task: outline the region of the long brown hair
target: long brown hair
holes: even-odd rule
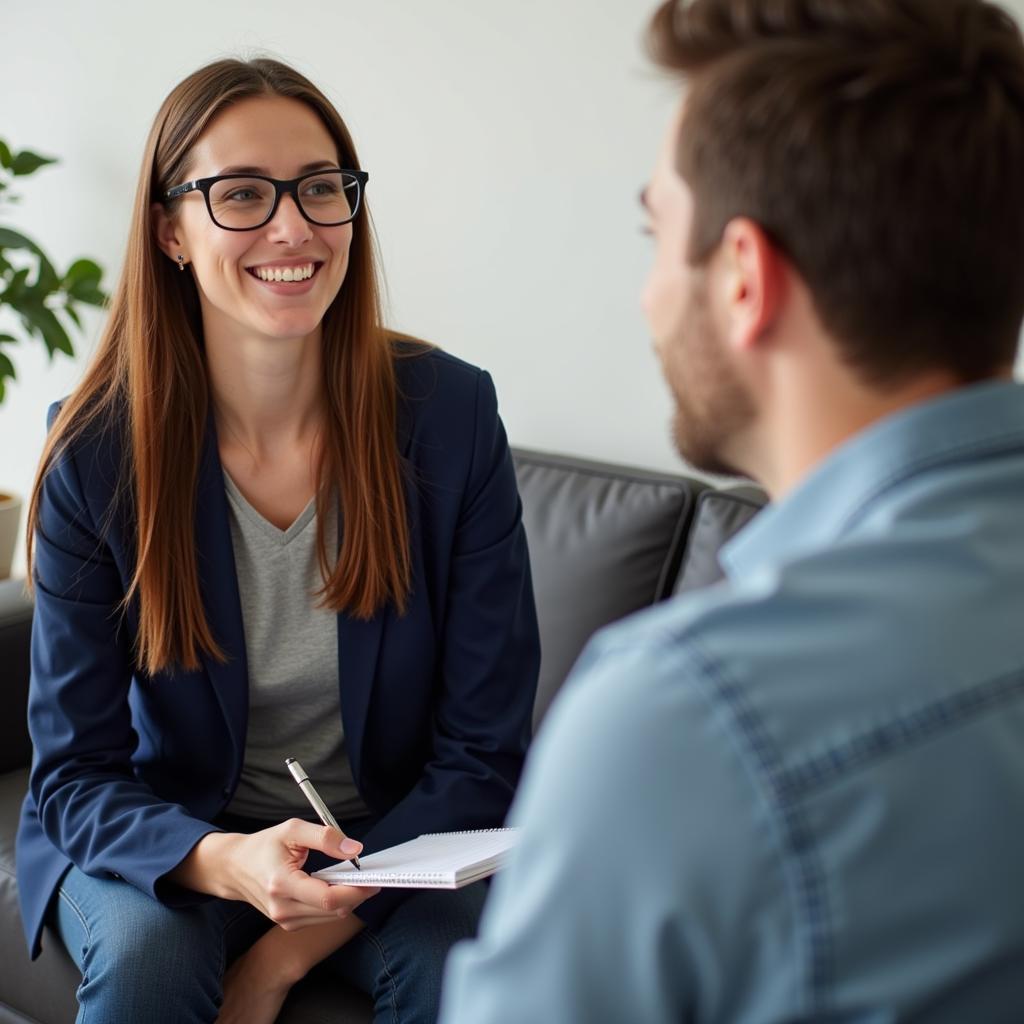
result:
[[[301,100],[318,114],[336,144],[341,166],[359,169],[356,151],[344,122],[325,95],[302,75],[278,61],[261,58],[248,61],[224,59],[197,70],[171,91],[159,111],[148,138],[134,204],[124,268],[110,306],[108,322],[83,381],[62,406],[47,439],[29,504],[27,545],[30,581],[43,482],[67,445],[97,421],[126,423],[127,435],[119,496],[131,498],[136,533],[134,574],[121,607],[137,601],[139,622],[135,656],[138,667],[151,675],[175,665],[190,670],[198,669],[201,650],[222,661],[226,658],[210,630],[201,600],[195,542],[196,487],[210,403],[197,290],[191,274],[180,274],[158,248],[151,222],[151,206],[168,188],[187,178],[192,148],[214,117],[229,105],[252,96],[273,95]],[[325,585],[318,593],[323,606],[367,619],[388,602],[403,610],[410,586],[409,532],[396,434],[396,386],[391,339],[383,328],[369,212],[365,204],[354,222],[346,280],[323,319],[322,338],[327,420],[317,471],[318,557]],[[341,496],[341,545],[337,559],[328,556],[324,524],[334,492]]]
[[[966,382],[989,376],[1012,364],[1024,307],[1024,43],[1009,13],[983,0],[665,0],[651,21],[647,42],[656,62],[686,78],[688,89],[676,149],[676,168],[694,195],[689,260],[702,264],[716,249],[728,220],[742,215],[758,222],[795,266],[811,290],[816,310],[847,361],[875,384],[896,384],[926,369],[945,368]]]

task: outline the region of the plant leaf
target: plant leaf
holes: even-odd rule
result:
[[[82,290],[75,294],[75,300],[95,307],[102,307],[107,303],[108,297],[105,292],[99,289],[95,289],[88,291]]]
[[[66,303],[63,309],[78,329],[82,330],[82,324],[80,316],[76,309],[72,304],[70,298]]]
[[[13,229],[0,227],[0,249],[8,248],[15,249],[26,249],[33,252],[40,252],[39,248],[35,243],[25,236]]]
[[[103,275],[102,270],[93,260],[82,258],[74,261],[69,268],[63,279],[62,286],[68,293],[78,298],[80,292],[95,292]]]
[[[43,298],[61,288],[59,276],[50,262],[40,251],[38,254],[39,264],[38,272],[34,288]]]
[[[5,378],[15,379],[16,375],[14,365],[6,355],[0,352],[0,404],[3,400],[6,392]]]
[[[38,306],[32,309],[32,317],[34,324],[42,335],[52,360],[56,351],[61,351],[70,356],[74,356],[74,349],[65,329],[52,311],[44,306]]]
[[[56,163],[56,159],[43,156],[28,150],[23,150],[13,157],[9,168],[15,176],[29,175],[45,165]]]
[[[10,168],[12,161],[12,155],[10,150],[6,143],[2,140],[0,140],[0,167],[6,168]]]
[[[27,291],[25,283],[29,273],[29,268],[21,268],[14,273],[3,291],[0,291],[0,304],[5,303],[9,304],[20,311],[20,305]]]
[[[102,268],[93,261],[89,259],[82,258],[74,261],[65,276],[62,286],[71,298],[93,306],[103,306],[107,300],[107,296],[100,286],[103,274]]]
[[[17,342],[19,339],[12,335],[5,333],[0,333],[0,344],[7,342]]]
[[[73,346],[65,328],[53,311],[44,304],[44,297],[34,288],[23,288],[12,298],[9,287],[6,292],[0,293],[0,302],[8,302],[17,313],[30,335],[39,335],[46,346],[51,361],[58,350],[70,356],[74,355]],[[19,285],[24,283],[23,276],[28,270],[21,270],[15,277],[20,278]],[[0,340],[6,339],[15,340],[11,335],[2,335]]]

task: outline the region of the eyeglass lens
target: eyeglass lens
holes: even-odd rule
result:
[[[219,180],[212,185],[209,191],[209,202],[214,221],[223,227],[244,229],[259,226],[267,220],[274,203],[275,189],[271,182],[258,178],[238,176]],[[359,182],[355,176],[341,171],[324,171],[300,181],[296,189],[299,205],[309,220],[322,225],[334,225],[350,220],[358,209],[359,195]]]

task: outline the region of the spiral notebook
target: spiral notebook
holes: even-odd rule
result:
[[[493,829],[427,834],[387,849],[360,858],[361,871],[347,861],[314,872],[312,876],[334,884],[381,887],[457,889],[490,875],[498,869],[518,839],[518,830],[514,828]]]

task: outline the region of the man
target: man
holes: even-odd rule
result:
[[[681,454],[701,469],[742,473],[763,483],[774,501],[722,554],[727,581],[610,627],[589,645],[534,748],[512,817],[524,836],[510,867],[497,878],[477,941],[452,953],[442,1015],[445,1024],[737,1021],[1020,1021],[1024,1019],[1024,396],[1011,375],[1024,306],[1024,44],[1009,15],[979,0],[670,0],[655,14],[650,35],[657,60],[685,77],[685,93],[645,197],[657,252],[643,302],[677,406],[675,433]]]

